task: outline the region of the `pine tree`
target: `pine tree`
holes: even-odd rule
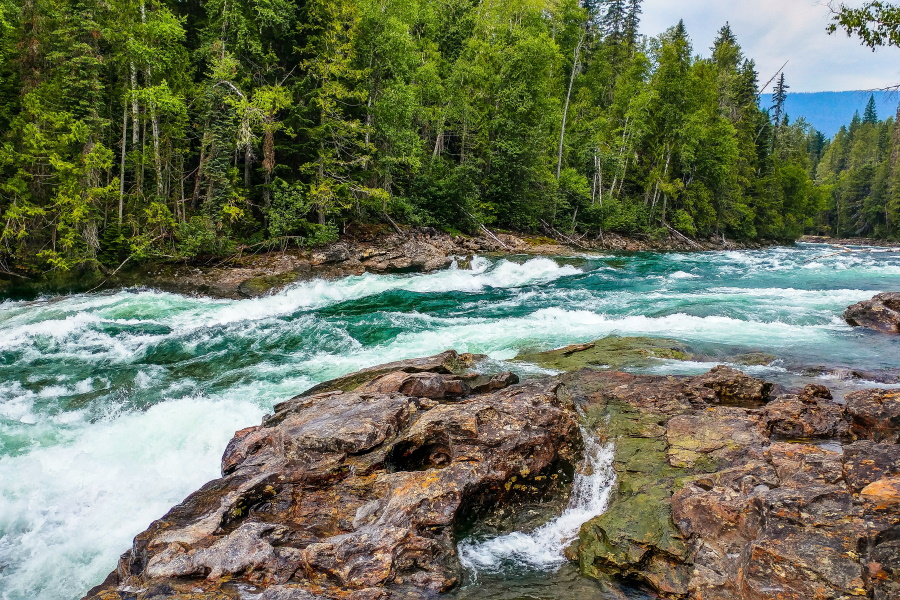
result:
[[[624,19],[623,34],[625,41],[629,48],[633,50],[637,44],[642,10],[641,4],[643,0],[629,0]]]
[[[733,70],[737,70],[743,59],[741,49],[731,28],[728,22],[722,27],[721,27],[711,49],[712,53],[712,59],[719,69]]]
[[[783,121],[785,103],[787,96],[787,91],[789,87],[785,82],[785,76],[783,72],[779,78],[772,95],[773,122],[774,122],[777,128]]]
[[[878,118],[876,102],[873,94],[872,93],[866,107],[863,118],[863,123],[872,125],[877,124],[879,120]]]
[[[626,0],[606,0],[606,9],[602,20],[603,32],[610,41],[615,44],[620,44],[624,41],[624,37],[626,24]]]

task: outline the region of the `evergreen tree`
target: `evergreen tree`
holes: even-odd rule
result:
[[[773,122],[778,126],[780,125],[784,116],[784,107],[787,96],[787,91],[789,87],[785,82],[785,76],[783,72],[779,78],[773,91],[772,100]]]
[[[864,112],[863,119],[863,123],[874,125],[879,121],[877,112],[877,108],[874,96],[872,93],[868,102]]]
[[[626,0],[605,0],[605,12],[602,20],[603,32],[606,37],[614,44],[621,44],[625,39],[627,13],[626,4]]]
[[[642,11],[642,0],[628,0],[623,27],[623,35],[626,43],[632,51],[637,44]]]

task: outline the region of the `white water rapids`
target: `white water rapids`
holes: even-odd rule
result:
[[[850,328],[840,317],[845,307],[881,291],[900,290],[900,252],[858,252],[829,256],[834,251],[817,245],[755,251],[602,256],[562,259],[523,257],[503,259],[476,258],[469,269],[450,269],[428,274],[366,275],[333,281],[303,281],[265,297],[238,301],[182,296],[141,289],[0,302],[0,600],[76,600],[108,574],[136,534],[218,473],[220,457],[234,431],[257,423],[274,405],[322,381],[377,364],[448,350],[488,354],[497,367],[525,374],[539,372],[527,365],[502,363],[519,354],[587,342],[610,335],[672,338],[697,350],[698,362],[667,362],[652,368],[658,373],[697,373],[744,352],[768,352],[782,359],[771,366],[743,368],[756,375],[788,384],[806,366],[826,365],[865,370],[900,368],[900,340]],[[564,515],[536,531],[473,543],[464,551],[483,574],[497,563],[552,570],[578,526],[603,508],[598,479],[580,477],[575,487],[594,501],[574,501]]]
[[[585,447],[583,463],[575,476],[568,505],[562,514],[530,533],[516,532],[482,541],[463,541],[458,547],[461,564],[477,576],[478,572],[498,572],[510,568],[524,568],[549,571],[558,568],[566,562],[563,551],[577,538],[581,525],[605,512],[615,481],[613,466],[614,449],[612,443],[602,444],[591,434],[582,427],[582,435]]]

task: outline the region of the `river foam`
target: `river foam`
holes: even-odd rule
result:
[[[582,428],[582,435],[585,444],[584,461],[575,476],[569,502],[562,514],[529,533],[517,532],[485,540],[467,540],[460,543],[458,548],[461,564],[476,576],[478,572],[496,573],[506,569],[523,568],[541,570],[555,570],[567,561],[563,552],[577,537],[582,525],[591,519],[602,514],[606,509],[615,480],[613,465],[614,452],[612,443],[601,444],[591,433]]]
[[[837,366],[865,370],[900,368],[899,341],[849,328],[839,317],[848,304],[900,286],[900,253],[845,254],[823,259],[830,249],[811,246],[746,252],[593,256],[559,262],[548,258],[474,259],[470,265],[428,274],[367,275],[328,282],[307,280],[260,299],[235,301],[190,297],[139,289],[0,303],[0,600],[75,600],[107,574],[133,537],[183,497],[217,475],[219,456],[235,430],[256,423],[273,405],[323,380],[383,362],[439,353],[447,348],[489,354],[495,361],[611,335],[640,335],[671,338],[698,347],[704,355],[726,357],[749,351],[776,353],[784,362],[751,372],[778,379],[785,364]],[[659,373],[697,372],[715,363],[704,362],[655,365]],[[546,373],[539,369],[517,366],[519,372]]]

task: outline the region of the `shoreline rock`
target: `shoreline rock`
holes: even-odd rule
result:
[[[475,254],[497,255],[580,256],[587,252],[683,251],[727,250],[765,247],[764,243],[742,244],[726,240],[702,240],[690,243],[675,237],[657,242],[608,234],[601,240],[581,240],[578,247],[562,244],[553,239],[503,233],[470,237],[445,233],[431,228],[411,228],[399,233],[390,230],[358,227],[350,230],[337,241],[324,247],[311,250],[289,249],[221,259],[210,265],[159,263],[128,269],[107,279],[100,277],[74,277],[64,282],[5,280],[0,275],[0,292],[23,297],[33,297],[42,293],[74,293],[87,291],[95,287],[103,289],[143,286],[169,292],[227,299],[238,299],[258,297],[278,290],[296,281],[312,279],[332,279],[366,273],[430,272],[448,267],[454,257],[470,257]]]
[[[147,600],[162,595],[173,600],[237,598],[240,589],[268,600],[370,600],[386,598],[423,598],[451,589],[462,573],[456,554],[455,531],[463,521],[526,502],[539,502],[563,496],[580,454],[582,442],[575,409],[563,385],[550,379],[516,384],[509,374],[490,378],[483,394],[454,385],[465,381],[466,372],[448,372],[444,365],[459,358],[453,351],[419,362],[417,372],[400,371],[405,365],[399,364],[352,391],[334,391],[300,396],[281,404],[261,425],[238,431],[222,458],[222,478],[209,482],[138,536],[113,573],[85,597],[95,600]],[[415,396],[400,392],[412,380]],[[423,384],[421,375],[432,376],[435,381]]]
[[[900,595],[900,448],[895,444],[900,426],[900,392],[869,390],[847,395],[847,405],[834,403],[825,387],[811,384],[799,393],[770,398],[761,381],[737,377],[729,383],[729,373],[719,368],[716,377],[657,377],[593,371],[572,372],[561,379],[597,423],[609,423],[606,435],[615,441],[617,482],[607,513],[583,525],[579,541],[567,553],[580,564],[583,574],[598,578],[623,577],[644,583],[664,598],[716,600],[833,600],[861,597],[886,600]]]
[[[849,325],[856,327],[863,327],[887,334],[900,334],[900,292],[889,292],[876,295],[872,299],[860,302],[848,307],[843,316]]]
[[[826,236],[820,236],[806,235],[796,240],[801,243],[826,244],[837,246],[866,246],[892,248],[900,248],[900,241],[876,239],[864,238],[833,238]]]

